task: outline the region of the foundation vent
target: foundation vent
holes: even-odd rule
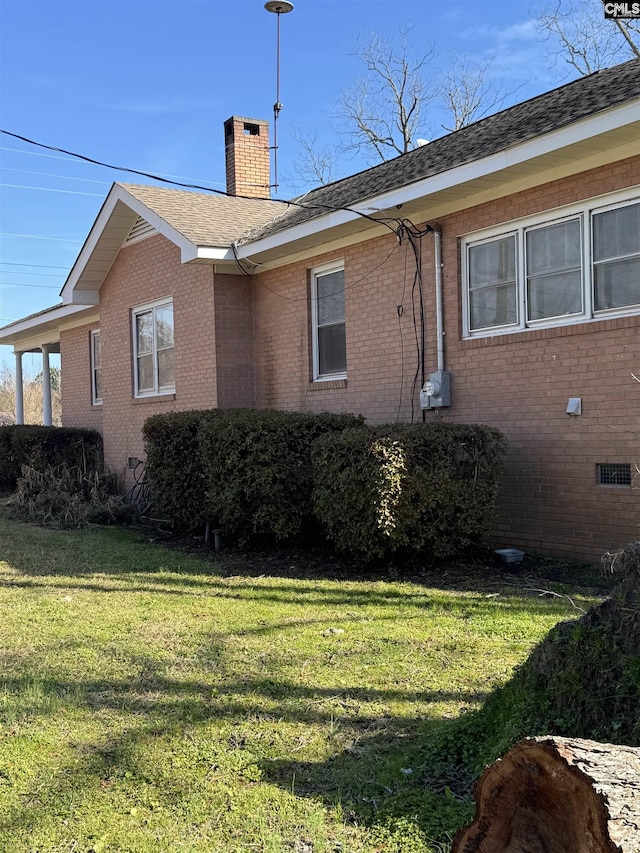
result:
[[[596,481],[598,485],[619,486],[631,486],[632,480],[631,465],[626,463],[602,463],[596,465]]]

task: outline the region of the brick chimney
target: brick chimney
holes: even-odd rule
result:
[[[224,123],[225,141],[226,184],[229,195],[270,198],[270,165],[269,126],[267,121],[233,116]]]

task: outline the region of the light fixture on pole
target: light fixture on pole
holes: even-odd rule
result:
[[[266,10],[277,15],[277,35],[276,58],[276,100],[273,107],[274,115],[273,130],[274,172],[274,182],[272,185],[277,194],[278,185],[277,162],[277,120],[283,105],[280,101],[280,16],[293,10],[293,4],[287,0],[268,0],[264,6]]]

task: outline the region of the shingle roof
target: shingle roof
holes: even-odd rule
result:
[[[515,145],[559,129],[640,96],[640,60],[634,60],[584,77],[488,117],[412,151],[364,171],[313,191],[304,196],[304,203],[317,206],[325,205],[330,209],[350,207],[362,200],[396,189],[505,150]],[[265,237],[314,218],[327,211],[317,207],[310,208],[292,207],[281,217],[249,235],[252,240]]]
[[[287,206],[276,201],[230,197],[154,186],[120,183],[121,187],[157,214],[186,238],[197,245],[224,247],[229,246],[242,235],[286,212]]]

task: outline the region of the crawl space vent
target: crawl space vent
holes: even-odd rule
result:
[[[596,475],[597,483],[601,485],[626,486],[630,486],[632,481],[631,470],[631,465],[624,463],[604,463],[596,465]]]

